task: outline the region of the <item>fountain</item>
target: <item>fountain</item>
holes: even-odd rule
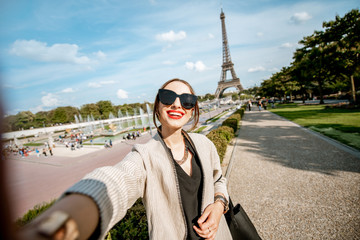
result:
[[[141,128],[142,126],[141,118],[140,114],[140,110],[139,112],[139,115],[137,115],[137,110],[138,109],[134,108],[134,117],[135,127],[137,128]]]
[[[153,138],[152,128],[151,124],[152,122],[150,117],[150,113],[151,111],[149,106],[146,102],[146,106],[148,117],[149,123],[150,133]]]
[[[144,116],[144,112],[142,108],[139,108],[140,115],[141,119],[142,127],[144,129],[146,125],[145,126],[146,117]]]
[[[130,117],[128,112],[126,109],[126,118],[127,116],[126,123],[126,128],[129,128],[130,126],[129,121],[130,123]]]
[[[122,120],[123,116],[121,111],[119,108],[118,113],[118,117],[119,121],[118,119],[117,124],[118,129],[123,129],[124,128],[122,122]]]
[[[80,123],[79,119],[77,115],[74,115],[75,120],[76,124],[79,124]]]

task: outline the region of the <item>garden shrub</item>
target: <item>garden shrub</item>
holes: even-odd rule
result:
[[[217,150],[218,154],[220,158],[220,162],[222,162],[223,158],[224,158],[227,146],[227,142],[228,143],[225,137],[221,137],[216,131],[217,130],[212,130],[207,136],[214,144]]]
[[[227,126],[233,129],[235,133],[237,130],[239,122],[237,118],[232,118],[232,116],[229,117],[229,118],[225,120],[222,124],[222,126]]]
[[[229,117],[232,118],[236,119],[240,122],[242,118],[241,114],[239,113],[235,113]]]
[[[147,219],[146,216],[146,211],[144,206],[142,203],[142,199],[138,199],[134,205],[128,210],[126,216],[120,221],[111,229],[107,235],[107,239],[126,240],[130,239],[145,240],[149,239]]]
[[[219,127],[216,131],[220,136],[225,138],[227,140],[228,144],[234,136],[234,132],[233,128],[232,128],[228,126],[223,126]]]
[[[230,141],[235,135],[236,130],[237,131],[238,127],[243,115],[244,115],[245,109],[245,104],[244,106],[236,111],[228,118],[222,123],[222,126],[217,129],[213,130],[207,134],[207,136],[214,144],[216,148],[220,158],[220,162],[222,162],[226,151],[227,145]]]
[[[235,114],[240,114],[242,118],[243,114],[244,116],[245,110],[245,104],[244,106],[236,111]]]

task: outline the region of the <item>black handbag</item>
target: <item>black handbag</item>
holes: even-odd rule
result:
[[[231,233],[233,240],[261,240],[260,236],[258,234],[256,229],[246,213],[239,203],[234,207],[230,197],[229,198],[229,210],[226,212],[225,217]]]

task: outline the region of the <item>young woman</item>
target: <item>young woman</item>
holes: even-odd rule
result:
[[[185,80],[173,79],[165,83],[159,90],[155,100],[154,109],[154,120],[158,119],[161,124],[158,128],[158,132],[148,143],[135,145],[132,151],[115,166],[103,167],[93,171],[69,189],[65,193],[55,205],[32,223],[32,234],[44,236],[50,235],[63,225],[69,230],[62,233],[78,235],[80,239],[95,238],[103,239],[108,230],[125,216],[126,212],[135,202],[138,198],[142,197],[146,209],[150,239],[232,239],[223,214],[228,210],[228,195],[226,187],[226,180],[222,175],[219,158],[214,144],[203,135],[191,133],[187,133],[181,128],[192,119],[194,128],[199,121],[199,109],[196,96],[191,86]],[[66,219],[61,223],[51,224],[51,219],[58,219],[62,217]],[[50,231],[48,225],[52,225],[52,231]]]

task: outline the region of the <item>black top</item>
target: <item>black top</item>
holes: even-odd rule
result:
[[[184,211],[188,234],[187,237],[188,240],[201,239],[196,233],[194,229],[193,230],[193,225],[198,226],[197,221],[201,214],[202,186],[202,181],[203,175],[202,170],[200,166],[200,161],[195,151],[192,147],[188,141],[185,136],[185,144],[188,148],[192,155],[191,163],[192,167],[192,173],[190,177],[174,159],[179,185],[182,205]]]

